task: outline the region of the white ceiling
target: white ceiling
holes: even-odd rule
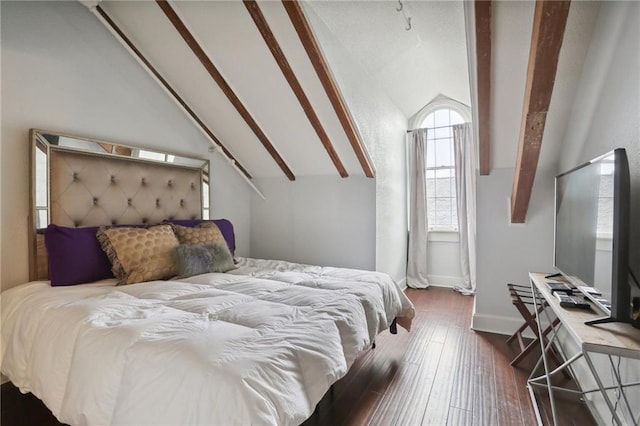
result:
[[[336,39],[350,54],[354,66],[373,77],[408,119],[441,93],[467,105],[471,104],[463,1],[403,1],[404,12],[411,17],[412,28],[408,31],[397,1],[315,1],[304,3],[325,25]],[[338,175],[336,170],[242,2],[238,1],[174,1],[170,3],[288,165],[295,175]],[[184,42],[155,2],[104,1],[100,4],[240,162],[254,176],[285,176],[241,117]],[[534,6],[533,1],[493,1],[491,117],[492,168],[514,168],[519,136]],[[571,9],[541,151],[540,165],[555,165],[577,85],[599,7],[597,2],[573,1]],[[260,1],[259,6],[349,174],[363,175],[362,170],[320,82],[280,1]]]
[[[494,1],[492,9],[493,26],[492,31],[491,131],[491,168],[515,168],[524,100],[524,94],[535,2],[525,1]],[[575,97],[576,88],[590,41],[599,6],[599,2],[583,1],[572,1],[558,65],[555,83],[546,123],[538,167],[554,168],[557,163],[557,159]]]
[[[466,104],[470,103],[462,2],[403,2],[404,11],[412,20],[412,29],[406,32],[402,13],[396,11],[398,1],[316,1],[306,3],[352,55],[353,65],[371,74],[408,119],[440,93]],[[173,7],[283,158],[296,175],[337,175],[336,170],[243,4],[238,1],[173,1]],[[283,176],[282,172],[176,31],[155,2],[102,1],[100,5],[238,160],[254,176]],[[280,1],[261,1],[259,6],[350,176],[363,172],[323,88]]]
[[[373,76],[407,118],[412,116],[440,93],[470,106],[470,95],[463,5],[461,1],[402,1],[404,11],[411,20],[411,29],[407,31],[402,11],[398,13],[399,1],[313,1],[305,3],[316,13],[338,40],[350,53],[356,63]]]

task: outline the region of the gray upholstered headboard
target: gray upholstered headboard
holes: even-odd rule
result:
[[[50,222],[62,226],[76,227],[101,225],[157,223],[167,218],[185,219],[202,218],[202,201],[201,170],[166,164],[152,163],[116,157],[101,156],[58,149],[50,149]]]
[[[123,224],[154,224],[166,219],[191,219],[202,218],[203,207],[203,182],[208,182],[208,160],[178,157],[188,164],[176,164],[174,155],[171,162],[140,158],[142,149],[72,136],[64,136],[32,129],[33,151],[32,155],[33,179],[32,209],[34,220],[33,233],[30,239],[30,280],[47,279],[48,273],[44,236],[35,228],[44,228],[47,223],[70,227],[80,227]],[[35,157],[46,153],[47,220],[38,219],[36,187],[38,178],[35,166],[42,167],[42,161],[37,161]],[[105,152],[97,152],[79,148],[77,142],[64,146],[64,137],[75,141],[93,142]]]

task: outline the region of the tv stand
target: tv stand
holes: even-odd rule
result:
[[[527,381],[527,385],[538,423],[543,425],[537,404],[535,388],[542,388],[548,393],[554,425],[558,424],[554,395],[558,392],[578,393],[593,411],[593,403],[597,395],[601,395],[609,411],[607,421],[619,425],[626,424],[631,418],[631,424],[635,424],[640,413],[638,405],[633,402],[640,386],[640,381],[631,382],[623,375],[616,373],[616,367],[621,359],[640,360],[640,331],[628,323],[612,322],[610,318],[602,318],[602,313],[594,310],[570,309],[561,307],[557,298],[551,293],[546,284],[545,273],[529,273],[533,295],[534,309],[542,308],[536,319],[539,330],[543,330],[549,324],[555,324],[551,332],[544,337],[540,335],[540,340],[545,342],[541,355]],[[579,386],[579,390],[563,388],[551,383],[551,379],[562,371],[569,372]],[[562,358],[562,364],[557,367],[551,367],[548,354],[553,344]],[[582,377],[593,382],[583,375],[591,375],[596,384],[593,388],[584,389],[578,378]],[[586,363],[586,370],[584,364],[576,364],[583,359]],[[603,367],[598,361],[605,362]],[[583,374],[578,377],[577,371]]]
[[[602,317],[602,318],[591,320],[585,321],[585,324],[588,325],[607,324],[608,323],[619,323],[621,322],[611,317]]]

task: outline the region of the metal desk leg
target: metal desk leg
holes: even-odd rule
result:
[[[616,424],[621,425],[623,424],[620,419],[607,393],[603,384],[587,351],[584,351],[584,357],[592,374],[595,379],[599,389],[603,396],[615,420]]]
[[[540,313],[537,313],[536,319],[541,347],[541,355],[544,367],[544,371],[546,379],[548,392],[554,425],[558,424],[554,397],[553,392],[553,387],[551,383],[551,378],[549,374],[549,362],[547,358],[547,352],[556,338],[557,334],[555,328],[552,331],[553,335],[546,346],[544,344],[544,338],[543,329],[540,317]],[[541,301],[542,305],[540,306],[544,306],[544,301],[540,295],[534,285],[532,285],[534,307],[534,311],[538,312],[538,302]],[[541,418],[535,400],[532,400],[539,425],[542,424]],[[534,398],[532,386],[529,386],[530,396]]]

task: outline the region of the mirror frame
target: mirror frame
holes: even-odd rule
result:
[[[39,230],[44,229],[51,223],[50,198],[50,153],[52,149],[68,151],[97,156],[118,158],[149,163],[173,165],[196,169],[200,169],[202,178],[201,213],[203,219],[208,219],[210,210],[210,160],[189,156],[177,153],[107,141],[98,139],[52,131],[33,128],[30,132],[30,154],[29,163],[30,171],[29,194],[30,200],[29,227],[28,231],[30,264],[29,269],[30,280],[36,279],[37,273],[37,235]],[[38,182],[38,177],[42,174],[37,169],[37,159],[38,151],[43,152],[46,157],[44,165],[45,182]],[[45,185],[45,206],[38,205],[39,198],[37,193],[42,191],[40,185]],[[39,218],[41,210],[46,210],[46,224],[41,224]]]

